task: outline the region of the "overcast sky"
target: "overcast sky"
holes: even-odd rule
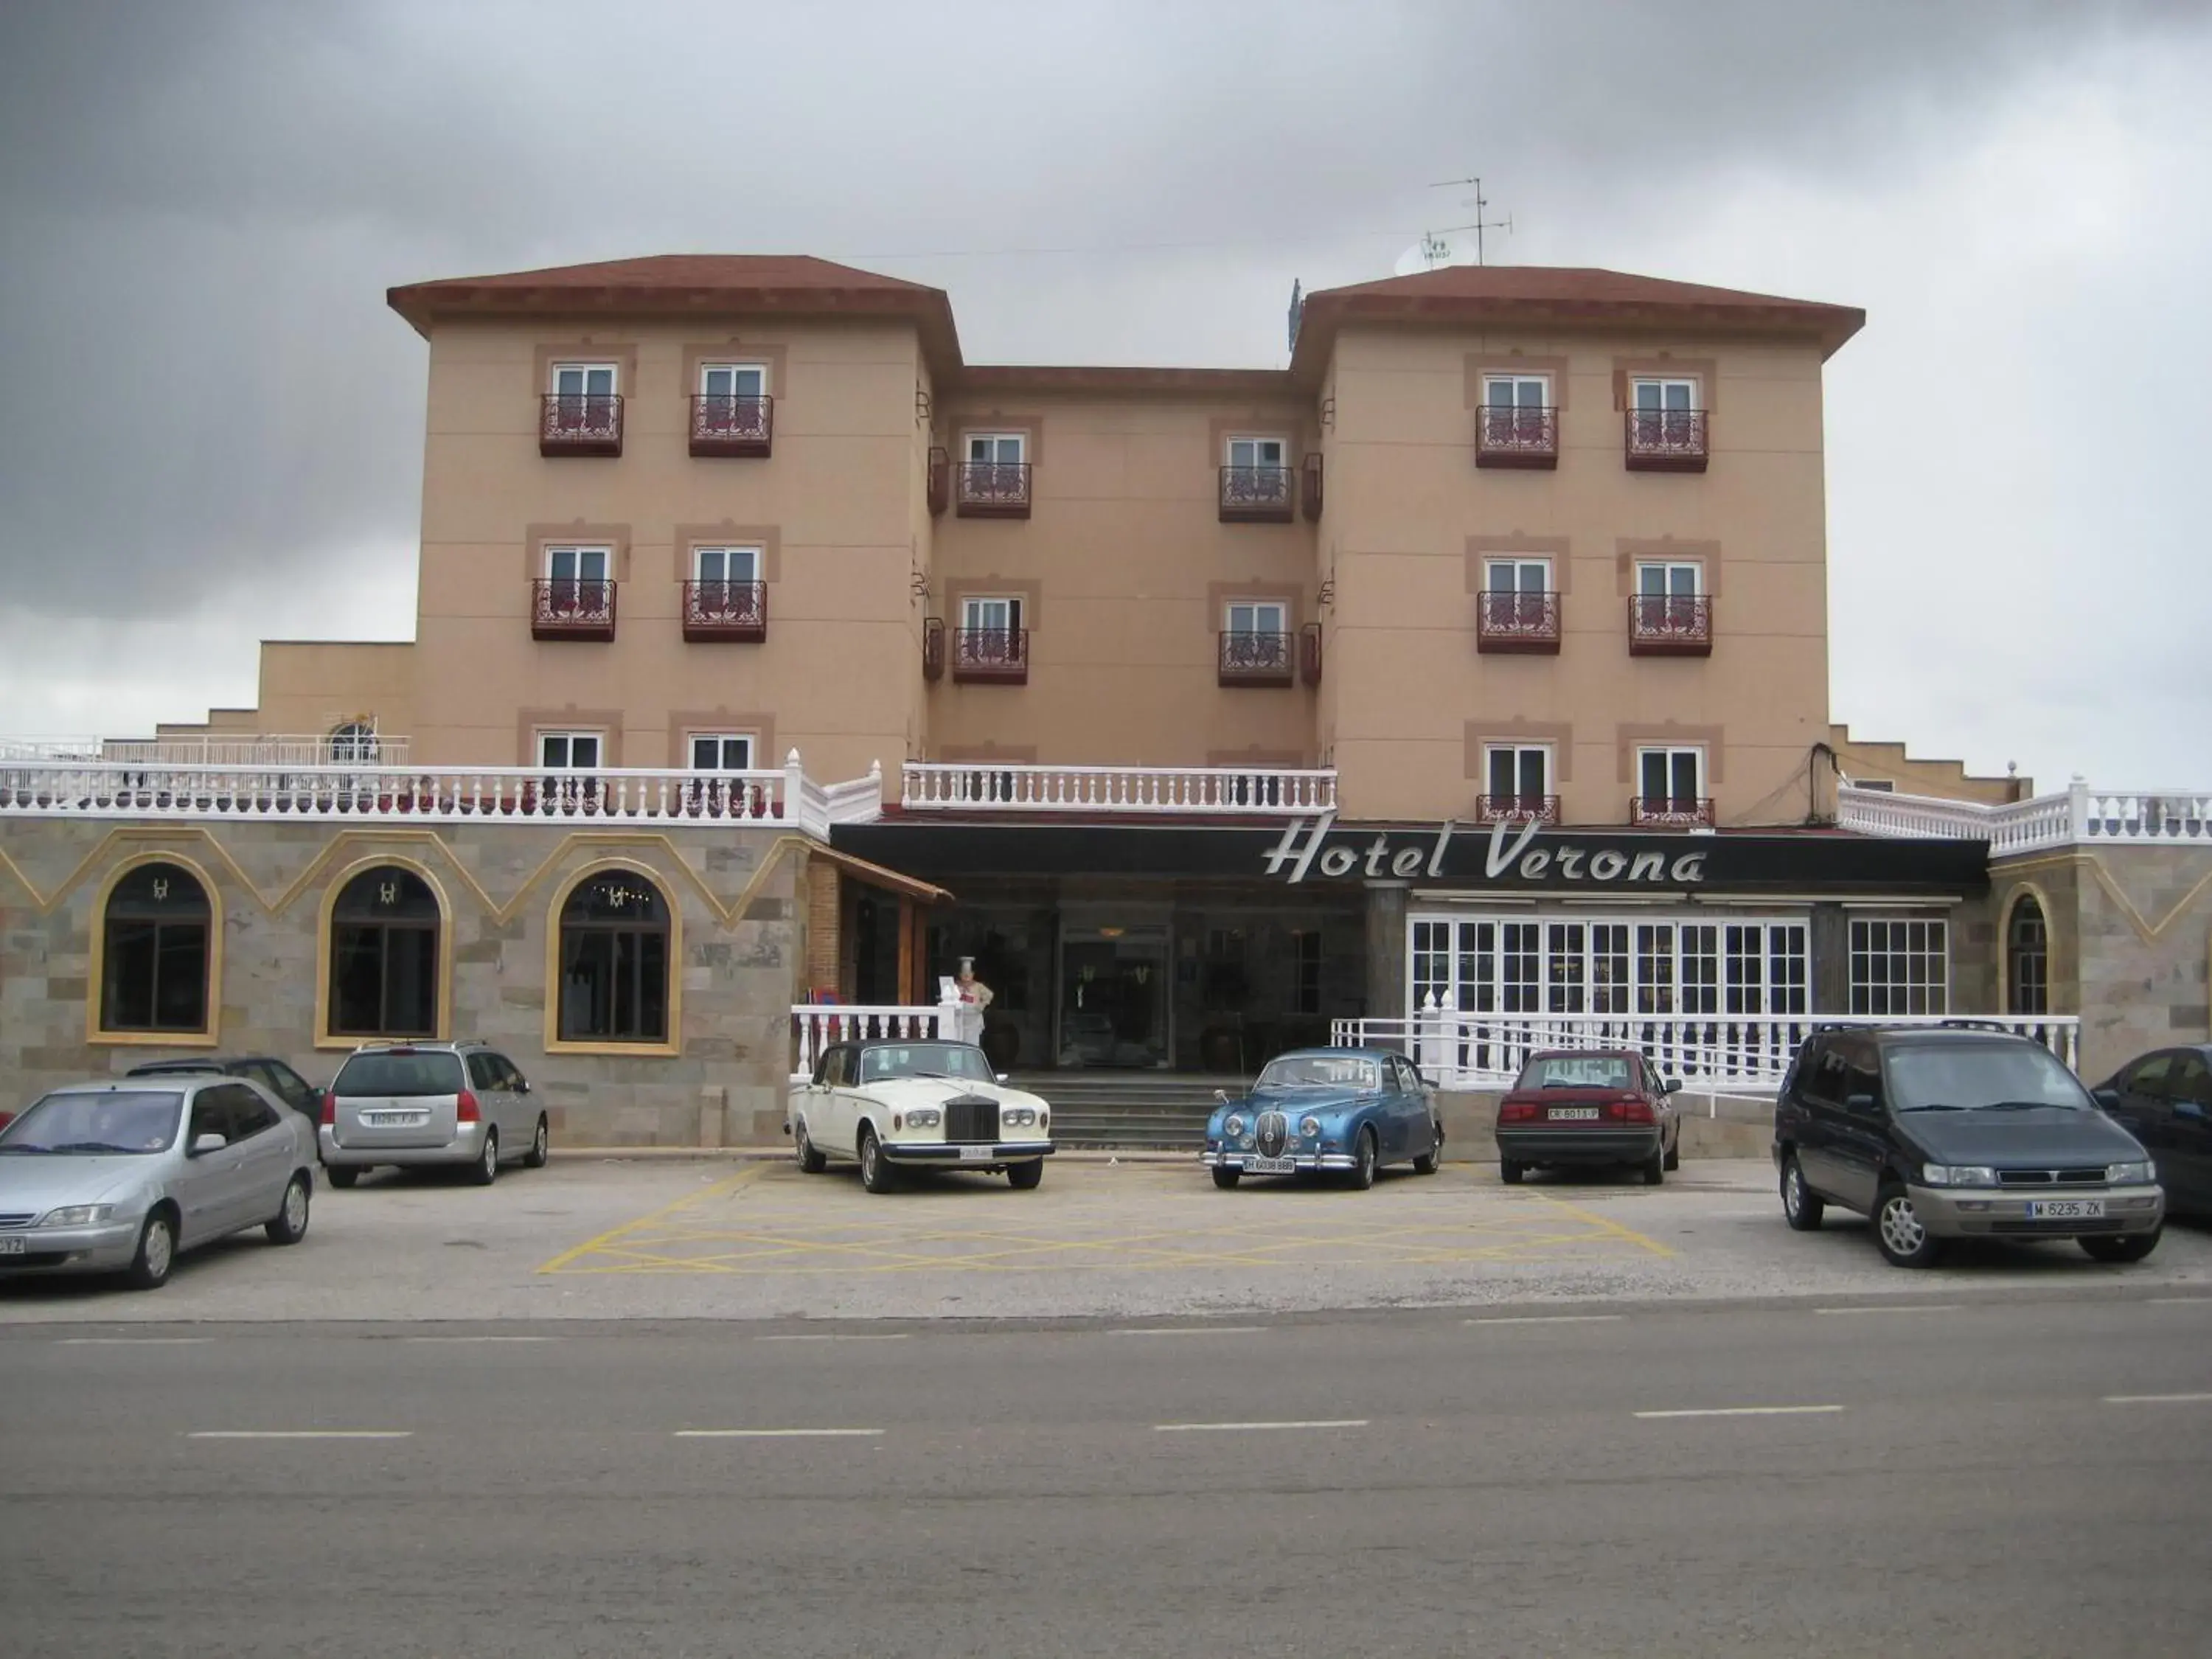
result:
[[[15,392],[0,407],[0,734],[122,733],[253,699],[259,637],[405,638],[411,633],[426,348],[381,299],[394,283],[654,252],[815,252],[949,289],[969,361],[1280,366],[1288,291],[1379,277],[1423,228],[1462,222],[1464,191],[1428,186],[1480,171],[1511,263],[1596,265],[1864,306],[1870,320],[1827,377],[1833,713],[1864,734],[2057,785],[2077,769],[2107,787],[2212,786],[2212,591],[2190,507],[2211,459],[2212,5],[1902,0],[1484,3],[1473,0],[992,5],[448,0],[417,4],[0,0],[0,354]]]

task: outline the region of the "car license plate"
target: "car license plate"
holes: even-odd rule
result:
[[[963,1162],[980,1162],[989,1161],[994,1155],[994,1148],[992,1145],[979,1144],[975,1145],[962,1145],[958,1149],[958,1160]]]
[[[1553,1121],[1595,1121],[1600,1115],[1600,1109],[1594,1106],[1571,1106],[1568,1107],[1553,1107],[1547,1109],[1547,1120]]]
[[[1249,1157],[1244,1162],[1243,1168],[1246,1173],[1259,1174],[1293,1174],[1297,1167],[1295,1159],[1289,1157]]]
[[[2076,1199],[2057,1200],[2031,1200],[2027,1206],[2027,1213],[2030,1219],[2086,1219],[2104,1218],[2106,1212],[2105,1201],[2101,1199]]]
[[[373,1127],[403,1127],[418,1125],[427,1121],[428,1114],[422,1112],[398,1110],[395,1111],[370,1111],[363,1115],[367,1123]]]
[[[22,1237],[0,1237],[0,1255],[20,1255],[27,1254],[27,1242]]]

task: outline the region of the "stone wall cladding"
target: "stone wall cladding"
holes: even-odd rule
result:
[[[161,825],[66,819],[9,820],[0,832],[0,1072],[7,1081],[0,1106],[15,1108],[54,1084],[120,1073],[142,1060],[203,1049],[86,1042],[94,900],[115,865],[138,854],[170,853],[210,872],[224,914],[219,1053],[274,1053],[317,1083],[334,1074],[344,1048],[316,1047],[313,1029],[324,893],[340,872],[362,860],[392,854],[429,869],[451,906],[452,1034],[485,1040],[508,1054],[545,1100],[556,1141],[628,1146],[762,1144],[780,1139],[790,1058],[789,1015],[799,945],[798,848],[784,847],[740,917],[725,919],[780,841],[779,831],[674,829],[668,835],[573,825],[459,824],[429,828],[227,823]],[[547,1053],[544,1039],[548,939],[553,901],[569,875],[607,858],[648,870],[683,922],[679,1054]]]

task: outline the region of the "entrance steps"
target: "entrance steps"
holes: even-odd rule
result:
[[[1202,1146],[1206,1120],[1216,1106],[1215,1090],[1224,1090],[1234,1098],[1243,1094],[1249,1079],[1237,1077],[1100,1069],[1096,1071],[1038,1072],[1014,1075],[1012,1085],[1042,1097],[1052,1107],[1054,1142],[1066,1147],[1196,1150]]]

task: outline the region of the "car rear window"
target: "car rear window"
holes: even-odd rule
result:
[[[344,1064],[331,1085],[337,1095],[395,1097],[455,1095],[465,1087],[459,1058],[453,1052],[380,1052],[351,1056]]]
[[[1564,1055],[1536,1058],[1528,1065],[1515,1087],[1522,1090],[1559,1087],[1627,1090],[1636,1086],[1630,1060],[1621,1055]]]

